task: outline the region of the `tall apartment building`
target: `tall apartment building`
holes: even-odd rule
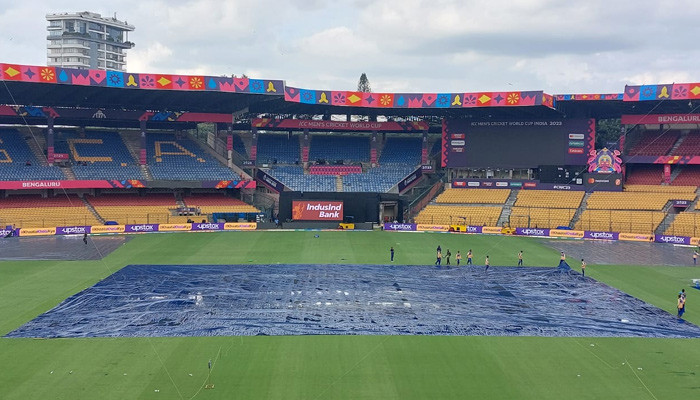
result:
[[[124,71],[126,66],[126,57],[125,50],[132,48],[135,44],[128,40],[128,33],[136,28],[125,21],[120,21],[115,18],[105,18],[98,14],[85,11],[86,12],[72,13],[46,14],[48,24],[47,65],[84,69],[95,69]]]

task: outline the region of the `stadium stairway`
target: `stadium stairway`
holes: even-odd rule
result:
[[[45,145],[45,141],[42,135],[37,135],[31,132],[31,137],[25,140],[34,155],[39,162],[40,166],[48,166],[47,158],[42,149],[46,147]]]
[[[137,165],[139,165],[140,170],[147,180],[152,181],[153,177],[150,171],[146,165],[141,165],[140,162],[139,147],[140,149],[140,138],[134,135],[131,137],[125,132],[119,132],[120,137]]]
[[[583,197],[580,205],[574,215],[569,225],[569,227],[573,229],[576,224],[587,207],[587,201],[591,194],[592,193],[586,192]]]
[[[511,213],[512,212],[512,208],[515,203],[517,196],[521,189],[512,189],[510,194],[503,206],[502,210],[497,223],[497,226],[503,226],[509,222]]]
[[[67,167],[60,167],[60,169],[61,171],[68,180],[75,180],[77,179],[71,167],[65,166]]]
[[[655,234],[662,235],[671,225],[675,219],[678,214],[674,213],[667,213],[663,220],[662,220],[656,228],[654,232]]]
[[[85,204],[86,208],[92,213],[99,222],[103,224],[107,221],[102,217],[88,200],[85,196],[80,196],[81,201]]]
[[[227,167],[240,176],[243,180],[254,180],[251,176],[234,163],[229,168],[228,164],[228,160],[226,158],[219,154],[206,143],[201,140],[196,138],[193,134],[187,131],[187,136],[200,148],[205,151],[221,163],[222,165]]]
[[[676,167],[676,168],[672,170],[670,177],[670,182],[673,182],[680,174],[683,170],[683,167],[679,166]]]
[[[673,155],[675,151],[679,148],[682,143],[688,136],[688,132],[686,131],[682,131],[678,139],[671,148],[667,154],[668,155]]]
[[[344,191],[343,186],[343,179],[342,175],[336,175],[336,191],[338,192],[342,192]]]

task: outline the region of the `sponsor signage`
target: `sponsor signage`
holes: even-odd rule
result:
[[[522,187],[523,185],[523,183],[521,182],[509,182],[509,185],[512,187]]]
[[[585,138],[584,134],[579,134],[572,133],[568,134],[568,139],[573,140],[584,140]],[[581,143],[583,143],[582,141]]]
[[[256,175],[257,180],[263,184],[267,187],[279,193],[284,191],[284,185],[273,177],[262,170],[258,169]]]
[[[618,173],[599,174],[597,173],[586,173],[584,176],[584,184],[587,191],[622,191],[622,175]]]
[[[456,187],[464,187],[468,184],[464,181],[453,181],[451,185],[453,188]]]
[[[3,238],[11,236],[15,235],[14,234],[14,230],[12,229],[0,229],[0,239]]]
[[[91,233],[124,233],[125,231],[125,225],[101,225],[97,226],[91,226]]]
[[[61,235],[80,234],[91,233],[91,226],[62,226],[60,227],[56,227],[55,235]]]
[[[503,228],[499,227],[491,227],[486,226],[482,227],[482,233],[487,234],[501,234]]]
[[[421,168],[419,168],[398,183],[398,186],[399,192],[403,192],[411,186],[418,182],[418,180],[422,177],[422,173],[423,173]]]
[[[128,224],[130,225],[125,225],[125,230],[123,231],[129,233],[152,232],[156,232],[160,229],[158,224]]]
[[[193,231],[215,231],[224,230],[224,223],[193,223],[191,229]]]
[[[676,244],[691,245],[691,238],[687,236],[664,235],[654,235],[654,241],[658,243],[669,243]]]
[[[464,148],[462,147],[453,147],[452,146],[451,151],[457,153],[462,153],[464,152]]]
[[[516,228],[515,233],[516,235],[535,236],[549,236],[550,230],[551,229],[541,228]]]
[[[450,144],[453,146],[464,146],[465,144],[465,140],[452,140]]]
[[[255,166],[255,161],[251,160],[243,160],[242,163],[243,166]]]
[[[672,200],[673,204],[673,207],[683,208],[687,208],[691,203],[691,201],[687,200]]]
[[[251,121],[251,126],[262,129],[276,129],[280,130],[293,129],[301,129],[343,131],[396,131],[400,132],[409,131],[419,131],[428,130],[428,123],[423,121],[419,121],[403,123],[395,122],[364,122],[342,121],[313,120],[297,119],[279,119],[256,118]]]
[[[447,225],[443,225],[423,224],[417,224],[416,226],[416,230],[419,231],[433,231],[448,232],[449,230],[449,226]]]
[[[620,235],[616,232],[597,231],[585,231],[583,237],[586,239],[609,240],[618,240]]]
[[[700,124],[700,114],[650,114],[648,115],[622,115],[621,122],[624,125],[651,124]]]
[[[584,237],[584,231],[569,230],[551,229],[548,236],[557,237],[582,238]]]
[[[690,244],[694,246],[700,246],[700,237],[692,237],[690,240]]]
[[[571,147],[584,147],[584,141],[572,140],[570,140],[568,144],[570,148]]]
[[[508,182],[496,182],[496,187],[509,187]]]
[[[225,223],[224,225],[224,229],[227,230],[253,230],[257,229],[257,223],[253,222],[249,222],[251,223]]]
[[[619,233],[619,240],[628,241],[650,242],[654,240],[654,235],[639,234],[629,233]]]
[[[466,134],[462,133],[454,133],[450,135],[451,137],[451,139],[464,139],[466,138]]]
[[[465,184],[469,187],[478,187],[480,186],[480,182],[479,182],[470,181]],[[457,182],[463,185],[459,185],[461,186],[464,186],[464,182]]]
[[[418,230],[415,228],[417,228],[416,224],[394,223],[384,223],[384,230],[395,231],[414,231]]]
[[[475,226],[467,225],[465,231],[467,233],[482,233],[483,227],[481,226]]]
[[[584,149],[582,148],[575,148],[569,147],[568,149],[568,153],[571,154],[582,154],[584,153]]]
[[[69,160],[69,155],[66,153],[54,153],[54,160]]]
[[[19,228],[19,236],[37,236],[56,235],[56,228]]]
[[[431,165],[423,164],[425,165],[421,165],[421,169],[425,172],[429,172],[433,171],[433,166]]]
[[[296,200],[292,202],[292,219],[296,221],[343,221],[343,201],[300,201]]]
[[[159,231],[189,231],[193,228],[191,223],[186,223],[184,224],[159,224]]]

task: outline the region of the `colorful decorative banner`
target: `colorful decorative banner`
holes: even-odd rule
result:
[[[623,94],[623,101],[632,101],[671,100],[690,100],[700,98],[700,83],[676,83],[672,84],[642,85],[627,85]]]
[[[282,130],[294,129],[299,130],[307,129],[312,130],[321,130],[326,131],[330,130],[337,131],[388,131],[397,132],[424,131],[429,129],[428,123],[423,121],[407,122],[364,122],[342,121],[309,120],[293,119],[253,118],[251,122],[251,126],[258,128],[269,130],[277,129]]]
[[[296,88],[287,86],[284,91],[285,101],[308,104],[363,107],[400,108],[449,108],[482,107],[544,106],[554,108],[554,97],[539,91],[491,92],[464,93],[368,93],[345,91],[315,90]]]
[[[58,67],[48,67],[7,64],[0,64],[0,80],[29,82],[52,83],[71,85],[106,87],[132,89],[195,91],[213,91],[243,93],[252,93],[281,96],[284,91],[284,82],[280,80],[233,78],[216,76],[153,74],[143,73],[130,73],[118,71],[89,70]]]
[[[87,189],[94,188],[142,188],[146,187],[141,180],[125,180],[121,181],[113,180],[43,180],[41,181],[0,181],[0,189],[10,190],[35,189],[78,189],[83,188]]]
[[[624,163],[629,164],[670,164],[691,165],[695,165],[700,164],[700,156],[636,156],[623,156]]]
[[[255,189],[257,186],[254,180],[249,181],[245,180],[237,181],[229,181],[226,180],[222,181],[201,181],[201,188],[216,188],[218,189],[233,188]]]
[[[623,100],[623,93],[614,93],[610,94],[560,94],[554,95],[556,101],[590,101],[613,100]]]

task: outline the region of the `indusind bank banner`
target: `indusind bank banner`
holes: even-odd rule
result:
[[[296,221],[343,221],[343,201],[293,201],[292,206],[292,218]]]

